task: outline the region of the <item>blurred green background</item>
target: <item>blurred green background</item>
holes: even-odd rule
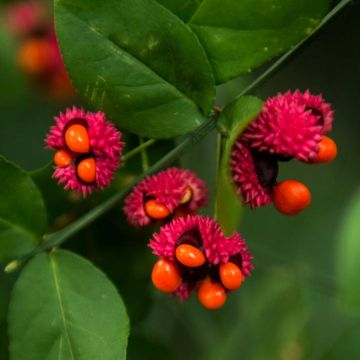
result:
[[[349,6],[299,51],[274,75],[253,93],[264,98],[289,89],[309,89],[314,93],[322,93],[326,100],[332,103],[336,111],[335,124],[332,136],[338,144],[339,154],[337,161],[329,165],[309,166],[295,162],[281,164],[279,179],[294,178],[306,183],[312,191],[313,201],[309,209],[297,217],[289,218],[280,215],[271,207],[253,211],[245,210],[239,230],[247,240],[254,257],[255,270],[240,291],[230,296],[225,307],[215,313],[204,310],[194,297],[182,304],[177,300],[154,292],[150,282],[150,269],[154,261],[146,244],[151,230],[147,233],[132,230],[126,225],[119,207],[64,245],[86,256],[103,269],[118,287],[127,305],[132,325],[128,355],[128,359],[192,359],[196,360],[269,359],[291,360],[308,359],[360,359],[360,313],[345,306],[339,299],[338,269],[346,260],[339,251],[341,240],[341,227],[346,217],[346,211],[359,186],[360,125],[358,111],[360,96],[360,3],[355,2]],[[0,153],[30,171],[43,166],[51,159],[51,153],[44,150],[43,138],[57,113],[64,108],[66,104],[55,104],[36,93],[14,66],[13,43],[2,29],[0,36]],[[37,178],[43,189],[54,219],[58,221],[63,212],[76,216],[105,197],[107,193],[97,196],[82,204],[59,192],[54,183],[40,174]],[[214,193],[215,163],[215,133],[209,137],[181,159],[181,165],[190,167],[206,180]],[[6,311],[10,289],[17,275],[0,275],[0,360],[7,360]],[[227,103],[249,82],[266,67],[240,79],[219,87],[219,105]],[[152,151],[154,159],[167,151],[171,144],[163,142]],[[135,160],[126,172],[126,176],[131,176],[140,171],[140,164]],[[116,186],[123,186],[120,178]]]

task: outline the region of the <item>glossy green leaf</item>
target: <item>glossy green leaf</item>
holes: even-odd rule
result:
[[[98,110],[104,110],[112,121],[120,126],[140,135],[159,138],[171,137],[189,132],[201,124],[213,106],[215,91],[212,70],[205,53],[198,39],[180,19],[155,1],[143,0],[57,0],[55,6],[56,28],[65,62],[74,83],[80,93]]]
[[[156,0],[156,1],[170,10],[175,14],[181,18],[184,22],[187,22],[193,15],[196,12],[200,5],[204,0],[185,0],[187,1],[181,0]]]
[[[40,242],[46,228],[46,215],[44,203],[41,194],[29,175],[25,172],[13,164],[0,156],[0,173],[1,177],[0,198],[0,262],[23,254],[35,248]]]
[[[355,196],[354,196],[351,204],[344,216],[344,222],[341,229],[338,242],[339,242],[338,261],[338,277],[341,303],[348,309],[356,310],[360,310],[360,285],[359,281],[360,267],[360,221],[360,192],[359,190]]]
[[[126,349],[129,330],[129,322],[124,305],[116,289],[103,273],[86,260],[68,251],[56,251],[49,254],[41,254],[32,259],[23,271],[14,288],[9,310],[9,322],[10,352],[12,360],[52,360],[93,359],[120,360],[126,358]]]
[[[248,72],[285,51],[305,37],[309,36],[325,14],[328,8],[329,0],[295,0],[291,1],[277,0],[210,0],[183,2],[188,3],[187,7],[179,5],[178,0],[158,0],[187,22],[200,39],[207,53],[213,67],[217,83],[222,83]]]
[[[225,234],[230,235],[236,230],[239,224],[242,206],[239,198],[235,191],[231,178],[229,165],[231,150],[238,137],[248,124],[257,117],[263,106],[263,102],[258,98],[251,96],[245,96],[235,100],[224,109],[218,123],[221,130],[228,133],[228,136],[223,139],[223,147],[221,163],[217,189],[216,211],[219,222]]]

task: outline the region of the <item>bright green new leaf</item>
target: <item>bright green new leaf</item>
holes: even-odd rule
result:
[[[116,289],[103,273],[86,260],[68,251],[54,251],[50,254],[41,254],[32,259],[20,275],[13,292],[9,310],[9,318],[10,353],[12,360],[68,360],[93,359],[120,360],[126,358],[126,349],[129,330],[129,322],[124,305]]]
[[[360,310],[360,286],[359,282],[360,266],[360,195],[360,191],[353,197],[353,200],[348,210],[345,214],[344,221],[339,237],[339,248],[337,260],[338,260],[338,278],[341,303],[349,309]]]
[[[220,224],[225,234],[230,235],[237,229],[239,223],[241,210],[241,203],[237,194],[235,193],[230,174],[230,158],[231,150],[238,137],[248,124],[257,117],[263,106],[263,101],[258,98],[251,96],[245,96],[237,99],[228,105],[223,111],[218,124],[222,131],[225,131],[229,134],[224,139],[223,151],[217,189],[216,213]]]
[[[197,37],[180,19],[155,1],[143,0],[57,0],[55,6],[55,15],[57,32],[66,65],[72,79],[79,92],[92,104],[95,109],[105,111],[110,119],[120,126],[140,135],[159,138],[171,137],[189,132],[201,124],[213,106],[215,95],[215,89],[212,70],[205,53]]]
[[[328,8],[329,0],[294,0],[290,1],[282,0],[210,0],[181,2],[186,5],[181,6],[179,0],[157,0],[187,22],[200,39],[207,53],[213,67],[217,83],[222,83],[248,72],[285,51],[305,37],[309,36],[325,14]]]
[[[0,156],[0,174],[1,178],[0,197],[0,262],[8,260],[14,257],[22,255],[36,247],[40,242],[46,228],[46,215],[44,203],[41,194],[29,175],[12,163]]]

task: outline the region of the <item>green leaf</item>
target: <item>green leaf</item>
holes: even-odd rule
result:
[[[221,131],[227,132],[228,136],[223,139],[223,147],[220,170],[217,189],[216,211],[218,220],[222,228],[223,232],[227,235],[231,235],[238,227],[242,208],[240,199],[236,193],[231,178],[230,167],[229,167],[231,151],[234,144],[241,133],[251,121],[255,119],[262,109],[264,103],[261,99],[251,96],[245,96],[237,99],[228,105],[224,110],[218,122]]]
[[[46,215],[45,208],[41,194],[29,175],[24,171],[2,157],[0,157],[0,172],[1,176],[0,199],[0,262],[22,255],[36,247],[40,242],[46,228]]]
[[[338,278],[341,304],[349,310],[360,310],[360,286],[359,282],[360,264],[360,224],[359,220],[360,216],[360,189],[355,195],[348,209],[345,213],[344,220],[339,236],[339,248],[337,261],[338,265]]]
[[[262,109],[263,105],[263,101],[255,96],[243,96],[236,99],[227,105],[223,110],[218,122],[218,126],[220,127],[220,130],[228,132],[229,137],[234,141],[252,120],[254,120]]]
[[[0,295],[1,293],[0,300],[0,347],[1,351],[0,356],[1,360],[5,360],[9,359],[8,348],[7,322],[6,322],[11,291],[15,282],[17,274],[6,274],[1,271],[0,274]]]
[[[187,22],[193,15],[204,0],[185,0],[187,1],[181,0],[156,0],[156,1],[170,10],[175,14],[181,18],[184,22]]]
[[[96,109],[105,111],[111,120],[115,122],[121,127],[143,136],[162,138],[171,137],[189,132],[201,124],[213,106],[215,95],[215,89],[212,70],[205,53],[198,39],[180,19],[155,1],[143,0],[58,0],[55,5],[56,27],[65,62],[74,83],[79,91]]]
[[[103,273],[86,260],[68,251],[56,251],[49,254],[41,254],[32,259],[20,275],[13,292],[9,310],[9,322],[10,352],[12,360],[49,360],[94,359],[118,360],[126,358],[126,349],[129,330],[129,323],[125,307],[116,289]]]
[[[249,71],[284,52],[302,39],[310,35],[328,9],[329,0],[297,0],[293,1],[275,0],[213,0],[191,1],[187,7],[180,7],[177,0],[158,0],[187,22],[200,39],[207,53],[213,67],[217,83],[223,83]]]

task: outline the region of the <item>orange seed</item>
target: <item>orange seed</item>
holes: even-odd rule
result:
[[[300,182],[293,180],[286,180],[274,186],[273,194],[273,198],[274,204],[277,210],[281,213],[289,216],[296,215],[307,207],[308,207],[311,201],[311,194],[309,190],[305,185]]]
[[[234,290],[238,289],[241,285],[243,281],[243,275],[239,267],[235,264],[231,262],[227,262],[229,263],[223,263],[220,265],[219,272],[222,283],[228,290]]]
[[[69,166],[72,162],[72,157],[70,153],[68,151],[64,150],[59,150],[55,153],[54,158],[54,162],[56,166],[61,167],[65,167]]]
[[[157,260],[154,266],[152,272],[151,278],[154,285],[158,290],[167,293],[171,293],[177,290],[181,283],[181,278],[180,273],[176,265],[172,262],[164,258]]]
[[[170,212],[168,208],[164,205],[155,201],[156,200],[152,199],[146,202],[144,206],[145,211],[148,216],[154,219],[158,220],[163,219],[169,216]]]
[[[310,162],[315,164],[322,163],[327,163],[332,161],[336,158],[337,154],[337,146],[335,142],[330,137],[324,136],[323,137],[323,138],[319,144],[319,151],[316,156],[312,158]]]
[[[65,141],[70,150],[77,153],[88,153],[90,150],[90,144],[88,132],[85,126],[79,124],[76,124],[69,126],[65,133]]]
[[[81,160],[78,165],[77,168],[77,174],[80,179],[81,180],[86,183],[91,183],[95,182],[96,178],[96,163],[94,158],[86,158],[88,159]]]
[[[201,250],[191,245],[187,244],[180,244],[176,249],[175,254],[178,261],[182,264],[188,267],[198,267],[204,264],[206,260],[204,255]]]
[[[211,310],[221,308],[225,304],[227,296],[224,287],[219,283],[213,282],[209,277],[201,283],[197,293],[198,299],[202,305],[206,308]]]

